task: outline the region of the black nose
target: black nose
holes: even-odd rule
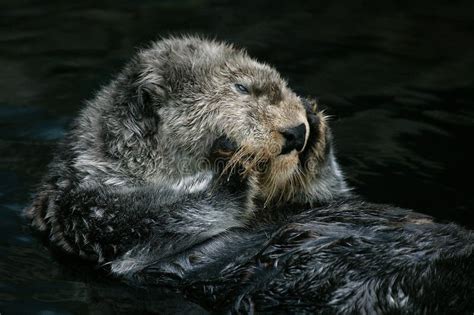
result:
[[[306,135],[306,127],[303,123],[299,125],[282,131],[281,132],[285,139],[285,142],[282,149],[281,154],[286,154],[290,152],[295,149],[300,152],[304,147]]]

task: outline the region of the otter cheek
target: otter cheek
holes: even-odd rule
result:
[[[246,148],[255,155],[261,151],[266,149],[266,144],[268,141],[268,133],[259,126],[255,124],[249,123],[239,126],[238,130],[238,136],[235,138],[238,138],[240,146]]]
[[[270,138],[267,145],[269,153],[271,157],[275,157],[279,155],[281,153],[284,143],[283,137],[282,137],[280,132],[274,130],[270,132]]]
[[[290,180],[294,175],[297,169],[299,161],[298,154],[296,153],[291,153],[286,155],[281,155],[275,158],[272,162],[270,170],[270,177],[272,177],[275,184],[280,185],[286,185],[288,180]]]

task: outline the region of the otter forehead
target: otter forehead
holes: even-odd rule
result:
[[[181,38],[172,38],[157,42],[148,49],[141,52],[139,56],[139,60],[148,79],[155,75],[157,79],[165,79],[175,92],[181,92],[184,88],[188,89],[194,87],[201,89],[205,86],[211,89],[220,84],[237,83],[244,84],[256,97],[268,97],[271,102],[279,102],[288,90],[286,82],[275,69],[250,57],[245,50],[237,48],[229,44],[196,37],[185,37]]]
[[[260,63],[253,59],[246,56],[246,57],[236,61],[235,63],[228,63],[227,68],[230,75],[229,79],[239,83],[244,84],[251,94],[257,97],[268,97],[269,101],[273,103],[279,103],[289,91],[286,81],[282,79],[279,73],[273,68],[266,64]]]

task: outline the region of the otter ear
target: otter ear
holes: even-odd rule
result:
[[[137,73],[129,73],[125,72],[112,86],[110,93],[113,98],[113,104],[104,114],[103,120],[104,142],[107,151],[111,156],[120,157],[124,155],[136,155],[137,157],[145,155],[156,143],[159,122],[158,109],[162,105],[166,98],[166,91],[160,84],[157,79],[150,74]]]
[[[131,116],[132,115],[137,119],[141,119],[146,116],[150,116],[154,114],[151,112],[153,112],[160,107],[160,105],[164,100],[165,93],[161,86],[157,84],[150,82],[147,82],[138,84],[134,87],[132,87],[131,96],[128,102],[127,101]]]

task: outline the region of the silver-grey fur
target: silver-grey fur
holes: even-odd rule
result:
[[[96,262],[119,277],[143,284],[172,286],[216,310],[253,311],[272,311],[346,313],[431,312],[472,310],[473,303],[466,299],[472,291],[473,276],[472,257],[472,233],[454,225],[438,225],[431,218],[398,208],[361,202],[351,195],[333,153],[331,134],[324,114],[316,108],[316,103],[297,96],[274,69],[249,57],[245,52],[230,45],[194,37],[181,37],[162,40],[139,52],[115,79],[86,104],[58,152],[28,213],[34,227],[48,233],[51,243],[70,253]],[[280,131],[301,124],[307,129],[303,150],[280,154],[285,143]],[[447,285],[459,291],[446,295],[440,285],[445,281],[457,281]],[[441,305],[450,298],[457,300],[457,305]],[[236,89],[236,83],[246,87],[248,94]],[[459,271],[446,269],[444,264],[455,266]],[[430,289],[416,293],[416,287]],[[432,281],[426,275],[440,277]]]

